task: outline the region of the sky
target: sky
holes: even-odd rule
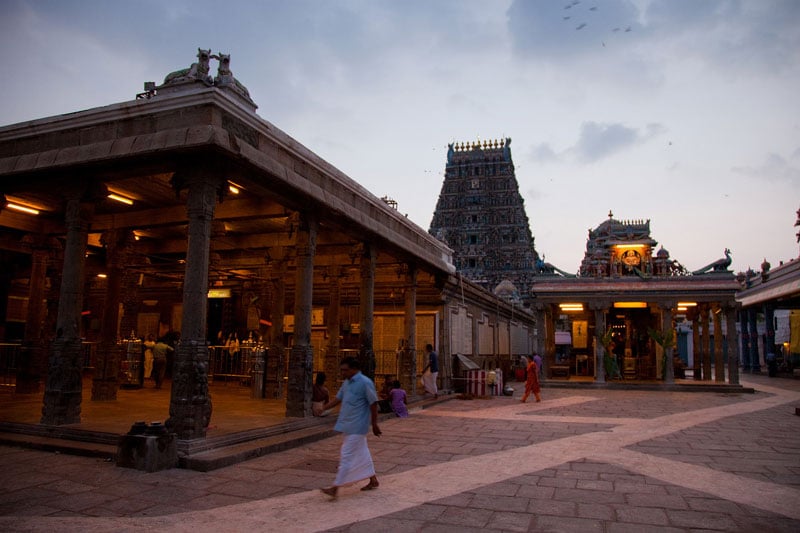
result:
[[[145,81],[162,82],[165,74],[191,65],[200,46],[231,55],[231,69],[259,107],[256,112],[377,195],[396,199],[399,211],[427,231],[443,181],[448,143],[510,138],[517,178],[539,254],[564,271],[577,272],[586,247],[587,231],[605,221],[610,210],[617,220],[650,220],[651,236],[689,270],[700,269],[731,250],[735,272],[799,258],[795,224],[800,195],[800,0],[225,0],[0,0],[0,46],[7,51],[0,103],[0,126],[132,100]]]

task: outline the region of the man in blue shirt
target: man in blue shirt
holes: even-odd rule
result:
[[[342,405],[334,430],[342,432],[344,436],[337,475],[333,485],[320,491],[336,499],[339,486],[368,478],[370,482],[360,490],[372,490],[379,486],[371,456],[367,446],[367,436],[371,422],[373,434],[377,436],[382,434],[377,422],[378,406],[378,398],[374,383],[360,372],[360,364],[357,359],[350,357],[342,361],[340,368],[345,379],[335,399],[325,404],[323,410],[330,409],[340,404]]]

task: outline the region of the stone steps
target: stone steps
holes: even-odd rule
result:
[[[102,458],[109,461],[115,461],[117,453],[117,444],[108,444],[73,440],[64,438],[6,432],[0,432],[0,444],[73,455]]]
[[[214,470],[259,457],[271,453],[279,452],[329,437],[334,435],[333,424],[328,425],[317,425],[299,429],[287,430],[282,433],[215,448],[179,457],[179,467],[203,472]]]

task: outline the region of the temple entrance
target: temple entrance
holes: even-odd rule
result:
[[[647,331],[658,327],[658,317],[652,314],[648,308],[632,309],[614,309],[609,310],[608,325],[612,332],[612,351],[623,378],[628,379],[658,379],[656,359],[656,345]]]

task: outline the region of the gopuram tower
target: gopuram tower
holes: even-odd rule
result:
[[[465,277],[493,292],[502,281],[510,281],[518,291],[527,292],[533,278],[538,257],[516,178],[510,148],[511,139],[449,144],[444,180],[430,228],[429,233],[446,243],[454,252],[454,261],[457,271]],[[507,291],[508,282],[503,285]]]

